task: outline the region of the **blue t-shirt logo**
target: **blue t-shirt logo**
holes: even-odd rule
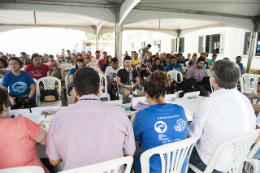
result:
[[[176,124],[178,124],[174,126],[174,127],[177,132],[181,132],[185,130],[186,126],[186,121],[182,119],[178,119],[180,120],[177,120]]]
[[[19,82],[15,82],[12,86],[13,91],[19,93],[23,93],[27,88],[27,84],[21,81],[17,81]]]
[[[154,126],[155,131],[159,133],[165,133],[167,131],[167,127],[166,123],[165,123],[162,121],[157,121]]]

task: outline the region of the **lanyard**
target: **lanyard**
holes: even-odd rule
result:
[[[85,100],[97,100],[98,102],[98,99],[88,98],[83,98],[85,99],[80,99],[80,101]]]

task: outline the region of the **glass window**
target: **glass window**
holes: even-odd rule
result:
[[[206,47],[205,52],[208,53],[212,53],[219,54],[220,44],[220,34],[216,34],[214,35],[206,35],[206,44],[205,49]]]
[[[181,39],[180,37],[179,48],[179,52],[182,52],[183,54],[184,50],[184,37],[182,37]]]
[[[255,56],[260,56],[260,32],[258,32],[257,35],[256,50]]]
[[[248,55],[249,53],[250,39],[250,34],[252,33],[248,32],[245,32],[244,43],[244,48],[243,53],[244,55]]]

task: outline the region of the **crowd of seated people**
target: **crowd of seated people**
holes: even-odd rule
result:
[[[240,55],[236,59],[236,63],[226,60],[216,61],[217,55],[213,54],[211,60],[207,60],[207,53],[201,52],[198,58],[196,53],[188,55],[186,60],[181,53],[176,55],[164,53],[153,55],[149,52],[151,44],[139,50],[140,59],[136,51],[131,52],[132,56],[125,56],[123,60],[123,66],[120,66],[118,59],[109,55],[104,51],[101,57],[99,50],[95,52],[96,57],[91,56],[91,51],[74,54],[64,50],[55,60],[53,55],[46,54],[42,56],[36,53],[32,55],[29,62],[27,55],[22,52],[20,57],[0,57],[0,72],[3,76],[0,92],[0,129],[4,130],[8,127],[8,133],[0,133],[0,139],[6,139],[0,145],[0,169],[22,166],[34,165],[43,167],[46,173],[50,172],[37,156],[38,149],[34,142],[47,146],[46,154],[49,158],[49,163],[54,166],[63,161],[65,165],[64,170],[90,165],[129,155],[134,157],[134,169],[136,173],[141,172],[140,159],[140,154],[152,148],[181,140],[185,140],[187,136],[200,138],[193,149],[190,159],[186,158],[182,170],[184,172],[188,162],[192,164],[202,171],[205,169],[217,146],[222,142],[235,136],[249,132],[260,127],[260,116],[256,119],[254,111],[260,111],[260,106],[257,104],[252,106],[249,99],[260,98],[260,91],[256,94],[249,94],[245,96],[235,89],[243,68]],[[44,125],[38,125],[23,116],[9,120],[8,106],[10,102],[11,109],[36,107],[35,94],[36,88],[34,79],[38,80],[47,76],[56,77],[62,83],[61,94],[62,106],[66,105],[65,87],[69,87],[69,93],[73,107],[69,106],[58,112],[52,120],[48,133],[43,129]],[[181,106],[170,103],[165,103],[164,99],[170,80],[166,72],[175,70],[184,74],[183,67],[188,67],[186,79],[192,78],[196,80],[201,96],[205,96],[205,90],[211,91],[210,85],[202,83],[203,78],[209,77],[206,69],[210,69],[212,74],[211,83],[216,91],[201,104],[195,117],[189,126],[184,110]],[[123,104],[130,103],[130,96],[136,91],[138,96],[145,96],[150,108],[142,109],[133,115],[130,122],[122,109],[101,101],[98,97],[103,84],[96,70],[90,67],[86,67],[88,63],[94,64],[107,78],[107,87],[111,100],[115,99],[116,88],[122,97]],[[219,173],[225,171],[232,156],[233,148],[229,148],[226,152],[222,153],[213,173]],[[154,156],[150,161],[150,171],[156,173],[161,171],[161,161],[159,156]],[[167,140],[161,140],[158,136],[159,132],[155,128],[156,123],[161,123],[163,118],[163,122],[168,128],[163,134],[167,136]],[[66,72],[60,66],[69,63],[74,66],[69,72],[69,86],[65,85]],[[17,158],[11,155],[12,149],[17,147]],[[176,128],[176,123],[181,121],[182,128]],[[19,126],[19,135],[15,135],[16,126]],[[260,159],[260,150],[254,158]],[[40,89],[44,91],[44,85],[40,83]],[[27,141],[22,145],[17,145],[23,140]],[[55,83],[55,89],[59,89]],[[23,99],[25,104],[19,101]],[[194,172],[189,169],[189,173]]]

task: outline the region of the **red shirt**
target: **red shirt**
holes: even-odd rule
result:
[[[105,63],[105,61],[106,60],[102,59],[98,61],[98,65],[101,65],[101,69]]]
[[[47,75],[48,70],[49,72],[49,66],[45,64],[43,64],[39,67],[37,67],[32,63],[33,64],[29,64],[25,67],[24,71],[25,71],[31,74],[32,77],[38,80],[39,79],[43,77],[46,77]]]

